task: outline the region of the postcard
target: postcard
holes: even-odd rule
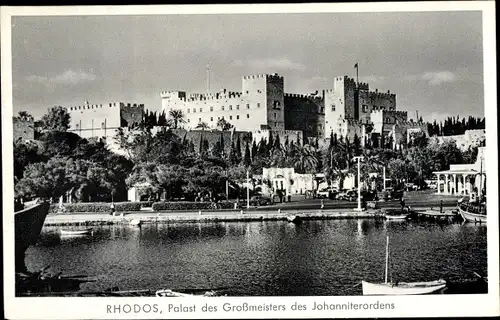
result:
[[[333,318],[499,316],[497,97],[496,93],[496,48],[494,2],[461,2],[142,6],[1,7],[4,285],[5,314],[8,319]]]

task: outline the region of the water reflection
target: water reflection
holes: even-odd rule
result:
[[[62,239],[52,230],[45,229],[38,244],[27,251],[27,268],[40,268],[51,262],[66,273],[82,273],[97,277],[99,281],[88,285],[85,290],[100,290],[117,285],[121,289],[188,288],[230,287],[229,295],[333,295],[360,294],[359,288],[352,287],[362,279],[380,281],[384,279],[386,234],[390,235],[390,275],[402,281],[420,281],[467,274],[472,269],[486,276],[486,226],[421,223],[412,222],[390,223],[380,220],[332,220],[328,221],[304,221],[301,225],[285,222],[268,222],[264,221],[245,223],[238,222],[185,224],[144,225],[139,228],[127,226],[96,227],[91,237]]]

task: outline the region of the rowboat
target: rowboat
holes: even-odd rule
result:
[[[398,283],[370,283],[362,280],[363,295],[413,295],[428,294],[436,292],[442,290],[446,287],[446,281],[442,279],[434,281],[422,282],[416,282],[406,283],[402,282]]]
[[[196,295],[186,293],[176,292],[169,289],[164,289],[156,291],[155,296],[158,297],[192,297]],[[207,291],[202,295],[200,296],[209,297],[216,296],[216,295],[215,291]]]
[[[287,216],[287,221],[293,223],[300,223],[302,220],[300,216],[296,215],[291,215]]]
[[[402,282],[388,283],[389,243],[389,238],[387,235],[386,250],[386,256],[385,279],[385,283],[373,283],[365,281],[361,282],[362,285],[363,295],[414,295],[434,293],[446,289],[446,281],[442,279],[425,282]]]
[[[25,203],[25,209],[15,212],[15,268],[17,272],[23,272],[27,271],[24,262],[25,252],[29,246],[35,244],[39,236],[49,209],[49,202],[43,202],[39,203],[35,202],[30,204]]]
[[[86,235],[91,234],[93,229],[91,228],[86,228],[84,229],[61,229],[60,232],[61,235],[69,235],[73,236],[82,235]]]
[[[459,214],[461,215],[464,220],[464,221],[471,222],[487,223],[487,218],[486,214],[476,213],[471,212],[466,209],[462,206],[460,206],[458,210],[459,210]]]
[[[386,210],[384,213],[385,218],[388,220],[405,220],[409,217],[410,213],[403,210]]]
[[[129,223],[129,225],[134,226],[140,226],[142,222],[140,219],[132,219]]]

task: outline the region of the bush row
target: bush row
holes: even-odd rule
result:
[[[174,210],[206,210],[215,209],[212,203],[208,202],[155,202],[152,206],[153,211]],[[222,201],[217,204],[217,209],[230,209],[234,208],[234,202],[226,201]]]
[[[98,202],[100,203],[77,203],[63,204],[63,209],[59,208],[59,204],[53,204],[50,206],[49,213],[69,214],[74,213],[88,212],[97,213],[107,213],[111,212],[111,203]],[[151,206],[153,204],[150,202],[118,202],[114,203],[115,211],[119,212],[128,211],[140,211],[141,207]]]
[[[120,202],[114,203],[115,211],[117,212],[136,211],[140,211],[142,207],[152,207],[153,211],[176,210],[206,210],[215,209],[211,202],[158,202],[144,201],[142,202]],[[63,204],[63,209],[59,208],[59,204],[52,204],[49,210],[49,214],[54,213],[62,214],[81,213],[85,212],[96,213],[107,213],[111,212],[111,203],[97,202],[99,203],[79,203]],[[226,201],[222,201],[217,204],[217,209],[230,209],[234,208],[234,202]]]

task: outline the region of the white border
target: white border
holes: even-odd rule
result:
[[[488,210],[491,214],[488,218],[488,263],[489,293],[485,295],[455,295],[392,297],[365,297],[361,296],[345,297],[257,297],[197,298],[192,300],[199,308],[206,303],[217,305],[219,311],[211,313],[185,313],[167,314],[166,310],[169,303],[190,304],[191,300],[144,298],[14,298],[14,272],[13,215],[7,214],[13,211],[13,203],[7,201],[3,202],[4,268],[4,295],[5,317],[11,319],[39,319],[43,318],[58,319],[78,318],[82,319],[145,318],[257,318],[281,317],[297,318],[316,317],[424,317],[491,316],[500,315],[499,295],[498,215],[493,213],[499,212],[498,201],[498,174],[489,174],[487,181],[487,186],[489,195]],[[182,14],[289,13],[339,12],[395,12],[440,11],[483,11],[484,93],[486,124],[487,149],[486,166],[488,172],[498,173],[497,132],[496,65],[495,3],[491,1],[481,1],[465,2],[454,2],[384,3],[302,4],[250,5],[162,6],[17,7],[1,7],[2,140],[3,154],[8,156],[2,158],[3,199],[13,199],[13,162],[12,133],[12,112],[11,17],[21,15],[27,16],[52,15],[130,15]],[[382,310],[364,310],[311,312],[312,302],[345,303],[372,303],[378,301],[395,302],[395,309],[390,311]],[[164,310],[163,314],[106,314],[106,307],[108,303],[133,304],[158,303]],[[244,302],[251,304],[273,303],[287,305],[287,312],[234,313],[221,311],[223,303],[239,304]],[[295,301],[309,306],[307,311],[290,311],[290,307]]]

